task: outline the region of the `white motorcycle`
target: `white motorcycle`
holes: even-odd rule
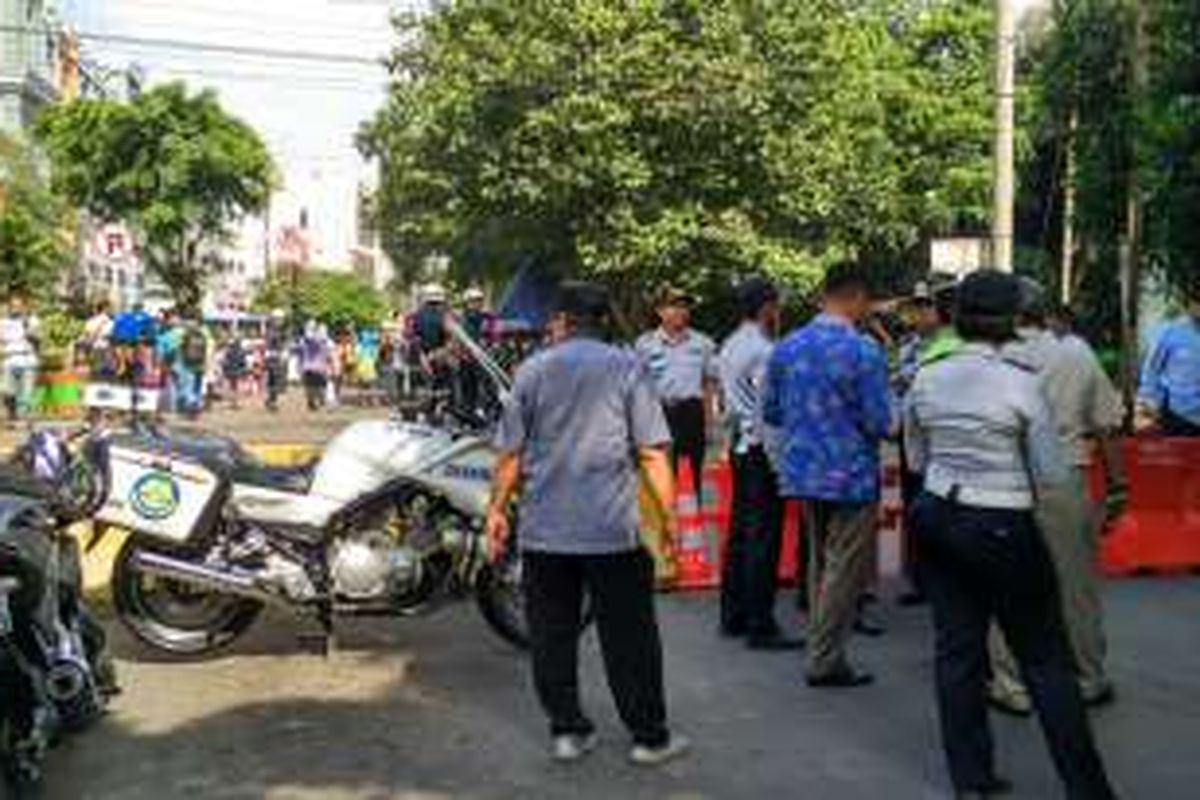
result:
[[[120,618],[140,640],[158,649],[180,655],[202,655],[229,644],[251,626],[267,602],[311,610],[323,628],[323,641],[329,643],[337,615],[408,616],[431,610],[447,599],[472,593],[484,618],[501,637],[520,647],[527,643],[519,563],[513,551],[496,563],[489,562],[483,526],[495,456],[483,423],[471,412],[456,419],[376,420],[354,423],[336,437],[313,466],[293,468],[266,467],[231,439],[214,435],[144,430],[106,436],[95,460],[105,488],[96,522],[131,532],[116,560],[112,580],[113,598]],[[505,396],[510,386],[505,373],[459,328],[454,335]]]

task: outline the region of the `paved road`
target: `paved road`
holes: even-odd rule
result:
[[[183,664],[157,662],[118,635],[126,691],[113,714],[97,728],[54,755],[48,797],[66,800],[197,798],[317,798],[366,800],[621,799],[698,800],[801,797],[846,800],[920,800],[947,797],[931,701],[927,624],[922,610],[890,611],[891,632],[884,639],[856,643],[862,662],[880,673],[878,686],[847,694],[817,692],[801,686],[797,656],[750,654],[713,636],[714,602],[710,595],[665,596],[660,607],[667,639],[670,693],[675,721],[698,742],[693,757],[659,772],[641,772],[624,764],[624,741],[592,658],[587,674],[588,696],[606,740],[590,762],[566,769],[547,762],[543,724],[529,692],[524,661],[488,633],[469,605],[454,606],[421,621],[355,621],[344,628],[343,650],[330,661],[301,653],[289,618],[272,619],[234,651],[215,661]],[[1099,735],[1125,799],[1192,800],[1200,795],[1200,579],[1126,581],[1111,585],[1114,665],[1122,702],[1097,716]],[[1002,767],[1019,784],[1015,798],[1060,798],[1040,736],[1032,722],[996,720]]]

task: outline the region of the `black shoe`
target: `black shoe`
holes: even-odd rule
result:
[[[750,636],[747,640],[747,648],[754,651],[776,652],[800,650],[804,648],[806,643],[804,639],[799,637],[789,637],[778,633],[770,636]]]
[[[806,678],[808,686],[815,688],[856,688],[873,684],[875,680],[873,675],[869,673],[858,671],[850,667],[846,667],[825,675],[810,675]]]
[[[741,638],[746,636],[747,632],[744,626],[721,624],[719,627],[719,635],[726,638]]]
[[[1013,784],[1008,780],[1001,778],[993,778],[982,786],[978,788],[956,793],[956,799],[961,800],[985,800],[1010,794],[1013,790]]]
[[[1116,691],[1110,684],[1098,692],[1089,696],[1084,696],[1084,701],[1086,706],[1091,709],[1097,709],[1106,707],[1112,705],[1116,700]]]

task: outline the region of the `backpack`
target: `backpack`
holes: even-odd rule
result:
[[[204,364],[207,354],[207,342],[202,332],[194,327],[189,327],[184,331],[180,347],[181,358],[184,364],[193,367],[198,367]]]

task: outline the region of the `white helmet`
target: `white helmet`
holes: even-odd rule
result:
[[[476,302],[485,300],[485,294],[482,289],[473,286],[467,289],[464,293],[463,297],[465,302]]]
[[[447,293],[445,288],[441,285],[437,283],[430,283],[421,288],[421,298],[423,303],[445,303],[447,299]]]

